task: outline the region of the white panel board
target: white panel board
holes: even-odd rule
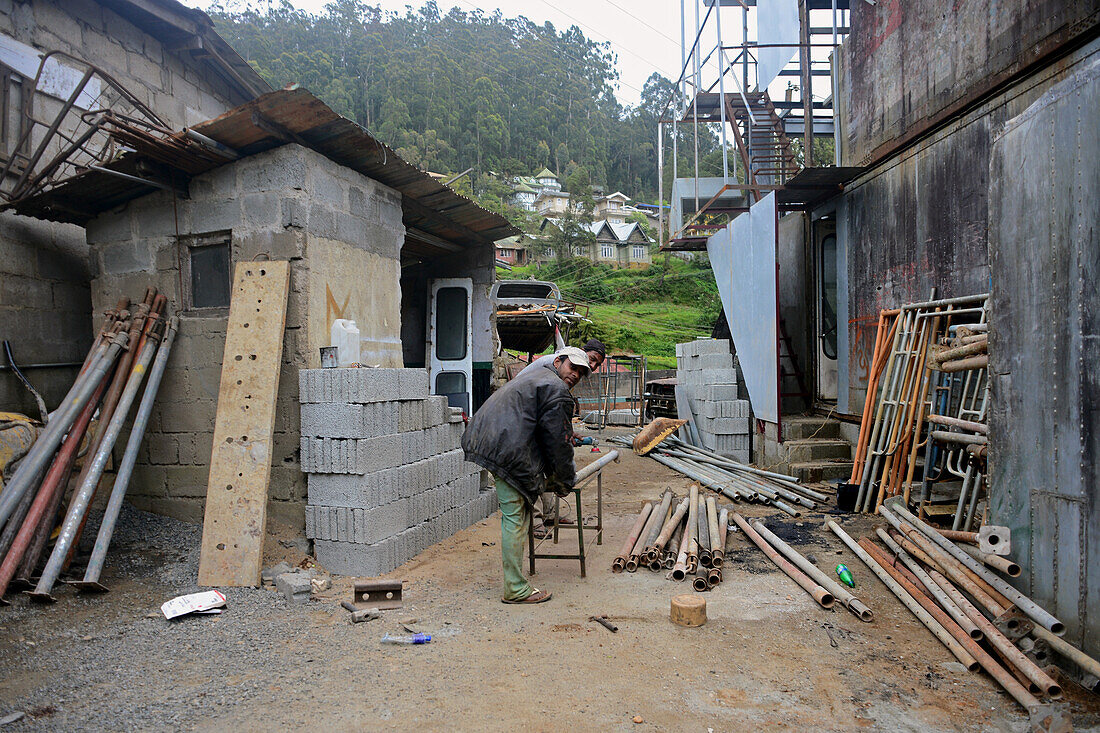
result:
[[[799,44],[800,28],[797,0],[759,0],[757,7],[757,35],[759,44],[763,46],[771,44]],[[796,54],[798,50],[795,46],[781,47],[757,48],[757,64],[758,89],[765,90]]]
[[[779,415],[778,393],[779,389],[777,342],[778,336],[776,280],[777,213],[774,191],[739,216],[726,228],[708,238],[707,250],[749,395],[756,418],[778,423]]]
[[[57,56],[51,56],[44,66],[37,90],[66,101],[81,80],[84,72],[58,61]],[[26,78],[33,80],[38,73],[43,54],[32,47],[20,42],[5,34],[0,33],[0,61]],[[91,110],[101,92],[100,80],[93,76],[88,82],[75,104],[80,109]]]

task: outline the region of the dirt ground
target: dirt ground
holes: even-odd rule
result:
[[[87,597],[61,587],[58,604],[41,608],[18,596],[0,615],[0,717],[17,710],[28,715],[5,730],[133,729],[262,730],[311,727],[323,730],[404,729],[435,730],[785,730],[1020,731],[1028,728],[1022,709],[985,674],[966,672],[859,561],[823,527],[823,515],[810,513],[796,520],[758,506],[741,507],[829,568],[842,561],[854,571],[858,595],[876,612],[873,623],[863,623],[842,607],[824,612],[738,533],[730,538],[724,583],[705,595],[709,622],[699,629],[677,628],[668,619],[670,597],[691,590],[656,573],[612,574],[609,566],[643,500],[656,498],[667,486],[684,495],[690,482],[655,462],[626,452],[604,475],[606,541],[589,547],[589,574],[581,580],[576,561],[539,561],[535,584],[555,593],[552,602],[530,607],[500,604],[499,514],[436,545],[385,577],[404,580],[405,607],[372,622],[352,625],[338,601],[350,598],[350,578],[334,578],[335,586],[304,606],[293,606],[271,589],[225,589],[229,606],[223,615],[164,620],[157,607],[170,597],[194,590],[200,528],[127,510],[103,576],[112,593]],[[1099,699],[1068,682],[1066,700],[1078,731],[1100,726]],[[383,646],[382,634],[403,632],[398,620],[412,617],[436,638],[425,646]],[[301,559],[297,546],[276,534],[268,542],[268,561]],[[872,521],[844,516],[841,522],[857,537],[867,533]],[[620,629],[615,635],[587,619],[606,613]],[[578,464],[599,456],[578,448]],[[563,533],[565,547],[575,548],[574,534]]]

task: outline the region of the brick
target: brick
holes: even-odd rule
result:
[[[282,573],[274,578],[276,587],[291,603],[303,604],[309,601],[312,588],[311,580],[308,574],[299,572]]]

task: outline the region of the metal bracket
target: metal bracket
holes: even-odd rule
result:
[[[357,608],[376,608],[380,610],[398,609],[402,607],[402,581],[396,581],[372,580],[370,581],[355,581],[353,588],[353,599]]]
[[[1034,627],[1033,621],[1013,606],[992,621],[997,629],[1009,639],[1015,641],[1030,634]]]
[[[985,553],[1007,556],[1011,549],[1011,530],[1006,526],[984,525],[978,530],[979,549]]]

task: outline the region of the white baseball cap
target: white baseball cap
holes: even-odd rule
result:
[[[579,348],[570,346],[567,346],[555,353],[555,361],[560,357],[565,357],[575,366],[581,369],[586,373],[590,371],[589,361],[586,352]]]

